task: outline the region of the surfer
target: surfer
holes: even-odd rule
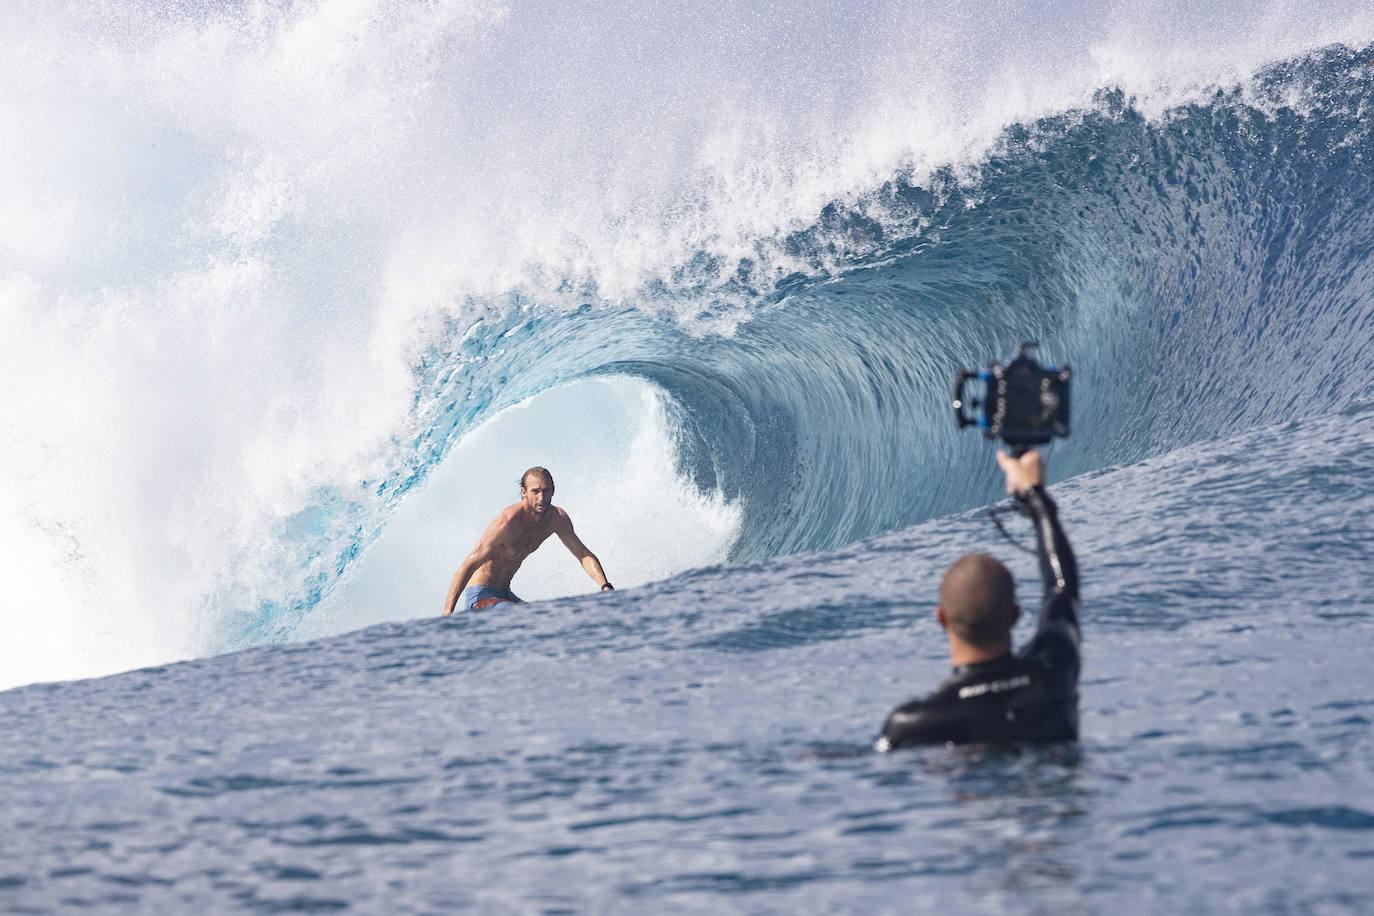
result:
[[[1034,638],[1018,652],[1012,653],[1011,631],[1019,615],[1011,574],[1003,564],[986,554],[968,554],[956,561],[942,578],[935,617],[948,636],[953,673],[930,695],[899,706],[888,717],[876,745],[880,751],[917,744],[997,743],[1075,740],[1078,732],[1079,600],[1076,560],[1057,519],[1057,509],[1044,487],[1043,459],[1033,450],[1016,459],[999,450],[996,457],[1006,475],[1007,487],[1034,522],[1044,593]]]
[[[446,597],[443,616],[450,615],[459,605],[464,610],[481,609],[502,603],[523,603],[510,589],[511,580],[522,564],[550,535],[555,533],[603,591],[613,590],[598,559],[575,534],[571,519],[564,510],[553,505],[554,482],[550,472],[542,467],[532,467],[520,477],[521,501],[502,510],[489,525],[474,548],[455,573]]]

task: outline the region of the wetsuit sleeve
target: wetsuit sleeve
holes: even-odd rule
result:
[[[881,733],[875,745],[878,750],[885,751],[912,745],[938,743],[946,740],[940,715],[931,713],[924,700],[914,700],[892,711],[885,722]]]
[[[1044,591],[1037,627],[1037,634],[1043,633],[1058,624],[1068,624],[1076,640],[1079,632],[1079,583],[1076,559],[1058,520],[1056,505],[1042,487],[1036,487],[1018,498],[1029,514],[1035,529],[1039,562]]]

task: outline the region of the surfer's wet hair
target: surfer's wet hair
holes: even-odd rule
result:
[[[532,475],[540,477],[550,488],[554,487],[554,482],[550,471],[544,467],[538,466],[534,466],[525,471],[521,476],[519,483],[520,489],[524,490],[527,486],[527,480]]]
[[[1014,583],[1010,572],[1001,562],[986,554],[972,553],[961,557],[947,571],[940,585],[940,602],[948,625],[963,641],[978,647],[994,646],[1008,639],[1016,618]]]

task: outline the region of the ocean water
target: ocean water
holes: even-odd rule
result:
[[[799,5],[790,17],[723,4],[621,8],[449,2],[14,3],[0,19],[0,576],[0,908],[19,912],[356,909],[360,911],[1159,911],[1366,912],[1374,908],[1369,561],[1374,555],[1374,14],[1339,4],[1026,10]],[[1035,572],[981,514],[1001,494],[989,444],[954,429],[948,405],[952,373],[1006,353],[1022,338],[1075,368],[1072,437],[1048,450],[1056,494],[1084,576],[1083,738],[1076,746],[1009,752],[942,749],[877,755],[870,744],[888,709],[935,684],[948,664],[930,609],[940,571],[963,551],[989,548],[1010,560],[1028,604]],[[454,565],[530,464],[553,467],[561,502],[620,590],[601,596],[554,544],[530,560],[514,587],[537,602],[513,612],[434,618]]]
[[[583,911],[1174,912],[1367,912],[1373,904],[1374,685],[1367,664],[1374,612],[1366,571],[1374,548],[1374,409],[1367,405],[1330,416],[1273,426],[1076,478],[1054,488],[1085,574],[1082,742],[1017,752],[941,748],[878,754],[870,746],[888,708],[935,683],[948,667],[930,607],[937,577],[952,558],[994,537],[980,512],[958,514],[823,553],[703,569],[636,590],[542,602],[514,612],[386,624],[307,644],[269,647],[93,680],[18,688],[1,695],[4,852],[0,891],[10,911],[135,910]],[[1030,557],[1009,552],[1025,602],[1036,592]]]

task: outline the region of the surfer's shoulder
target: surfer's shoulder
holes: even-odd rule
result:
[[[520,514],[522,509],[522,503],[516,503],[502,509],[495,518],[493,525],[503,529],[510,525]]]

